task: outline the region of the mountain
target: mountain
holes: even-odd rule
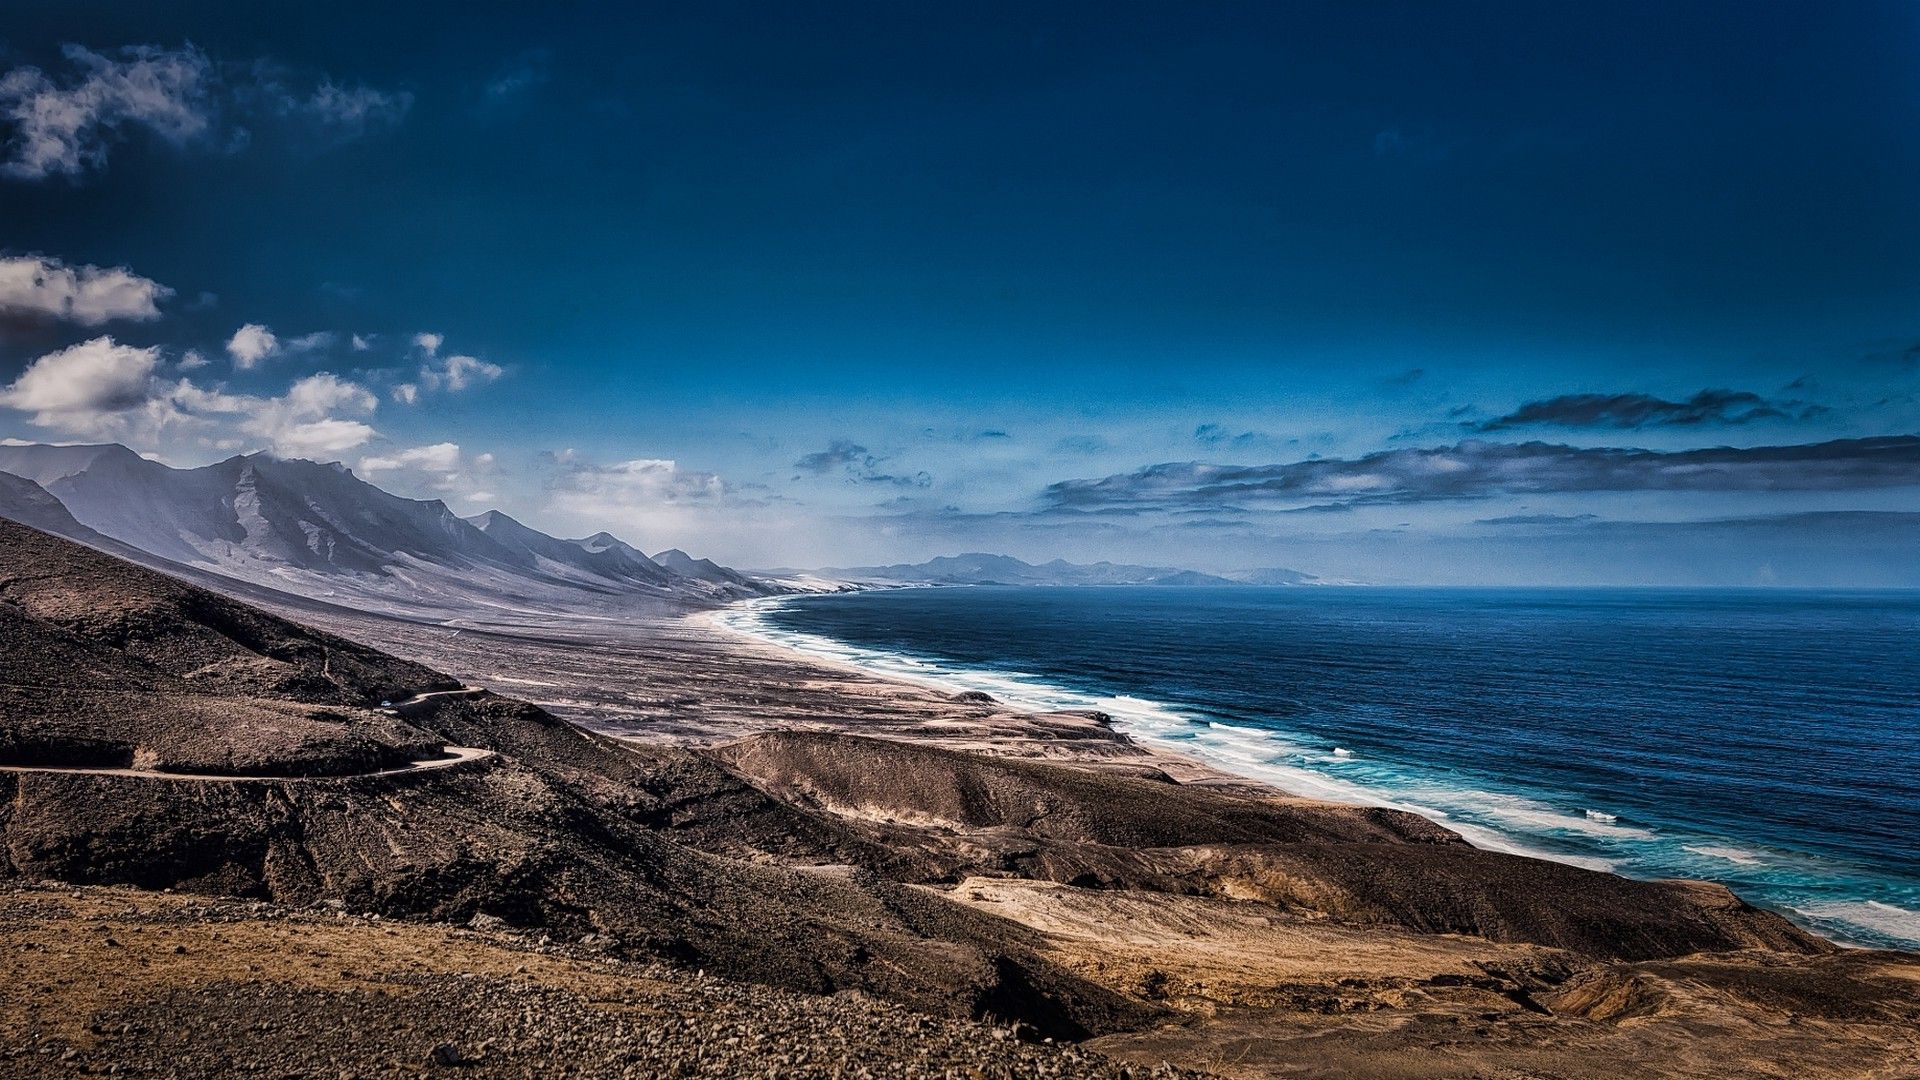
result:
[[[653,556],[653,561],[681,578],[705,582],[716,587],[729,588],[752,589],[756,582],[742,574],[703,558],[697,559],[678,549],[668,549]]]
[[[0,517],[27,525],[45,532],[76,539],[86,539],[92,531],[79,524],[59,501],[34,481],[0,471]]]
[[[676,577],[673,573],[630,546],[603,532],[585,540],[560,540],[528,527],[500,511],[492,510],[466,520],[482,532],[543,572],[563,577],[576,575],[649,586],[670,586]]]
[[[1035,565],[1011,556],[985,553],[969,553],[939,557],[921,563],[820,570],[819,576],[853,581],[908,584],[1064,586],[1162,586],[1217,587],[1245,584],[1299,584],[1314,580],[1312,576],[1293,571],[1275,570],[1251,572],[1262,576],[1260,580],[1242,577],[1231,578],[1177,568],[1118,564],[1104,561],[1091,564],[1077,564],[1058,559]]]
[[[1282,586],[1322,584],[1322,580],[1314,575],[1286,568],[1262,568],[1235,573],[1229,576],[1234,580],[1245,584],[1257,586]]]
[[[360,479],[345,465],[247,454],[195,469],[174,469],[117,446],[0,445],[0,471],[34,482],[83,526],[162,560],[315,598],[371,600],[393,609],[445,611],[458,616],[489,609],[569,611],[644,603],[708,603],[781,590],[703,560],[686,559],[687,574],[665,567],[606,534],[578,543],[547,536],[497,511],[463,519],[440,501],[400,498]]]

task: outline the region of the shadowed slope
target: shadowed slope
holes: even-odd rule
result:
[[[888,741],[822,733],[770,733],[721,747],[715,753],[769,794],[858,821],[895,851],[913,848],[950,859],[946,874],[1006,872],[1081,885],[1140,888],[1267,901],[1295,911],[1349,921],[1552,946],[1598,957],[1638,959],[1747,947],[1818,953],[1832,947],[1710,883],[1637,881],[1551,862],[1479,850],[1427,820],[1400,811],[1228,793],[1039,762],[1007,760]]]
[[[313,774],[349,772],[350,744],[381,748],[402,760],[454,744],[499,752],[461,769],[287,782],[249,780],[215,783],[72,772],[0,772],[0,872],[35,878],[257,896],[298,904],[330,899],[391,916],[464,921],[482,914],[567,935],[608,934],[623,947],[778,985],[821,992],[856,986],[945,1013],[1011,1016],[1065,1037],[1143,1023],[1155,1010],[1053,969],[1031,950],[1031,933],[947,901],[870,877],[768,865],[772,853],[812,865],[882,861],[860,836],[772,801],[708,760],[684,750],[643,753],[575,729],[535,707],[486,695],[433,695],[381,710],[380,699],[453,683],[428,670],[305,628],[10,521],[0,525],[0,646],[14,706],[0,710],[0,745],[46,757],[54,746],[90,765],[131,758],[181,771]]]

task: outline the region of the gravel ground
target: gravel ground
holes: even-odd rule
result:
[[[659,965],[616,961],[530,935],[384,922],[326,910],[290,912],[264,904],[218,902],[117,889],[56,890],[0,886],[0,1073],[25,1077],[78,1075],[344,1077],[403,1075],[857,1078],[1172,1077],[1199,1075],[1182,1070],[1119,1063],[1080,1048],[1028,1042],[1006,1027],[936,1019],[855,992],[827,997],[784,992]]]

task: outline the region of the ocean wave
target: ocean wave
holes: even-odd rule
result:
[[[1920,912],[1873,900],[1859,901],[1837,901],[1797,905],[1792,909],[1819,925],[1839,924],[1856,932],[1855,937],[1863,930],[1868,937],[1883,939],[1880,943],[1910,946],[1920,945]]]
[[[1702,844],[1688,844],[1682,846],[1685,851],[1743,866],[1756,866],[1763,865],[1765,861],[1758,853],[1742,848],[1722,845]]]

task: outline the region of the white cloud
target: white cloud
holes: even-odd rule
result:
[[[362,419],[377,408],[377,397],[365,387],[327,373],[302,378],[277,398],[229,393],[219,387],[204,388],[185,378],[171,381],[158,377],[159,349],[124,346],[104,336],[37,358],[12,384],[0,390],[0,406],[30,413],[33,424],[78,436],[115,439],[148,446],[195,437],[205,446],[229,447],[250,441],[290,456],[336,455],[363,446],[379,433]]]
[[[277,452],[291,456],[337,455],[363,446],[379,433],[366,422],[335,415],[364,416],[376,410],[379,401],[369,389],[327,372],[297,380],[283,396],[252,403],[241,429],[245,433],[268,440]]]
[[[1,173],[31,181],[57,174],[76,176],[105,162],[109,138],[126,129],[140,126],[177,145],[207,133],[214,115],[207,91],[214,78],[207,56],[191,46],[175,51],[143,46],[121,49],[117,60],[71,44],[62,53],[78,71],[78,78],[63,86],[37,67],[19,67],[0,76],[0,115],[12,131]]]
[[[237,330],[226,345],[227,351],[233,359],[235,368],[242,370],[250,369],[279,351],[280,343],[276,335],[267,327],[261,324],[249,323]]]
[[[605,465],[587,463],[574,456],[550,455],[549,460],[556,470],[547,478],[548,509],[587,529],[620,528],[641,537],[679,536],[693,530],[696,522],[727,504],[731,489],[723,478],[711,472],[684,469],[671,459],[636,459]]]
[[[378,472],[414,468],[437,472],[447,472],[458,468],[461,460],[461,452],[458,444],[450,442],[406,449],[384,456],[369,456],[362,459],[359,466],[362,471],[371,474]]]
[[[572,530],[577,534],[607,529],[650,550],[671,545],[746,561],[779,560],[781,550],[789,549],[809,526],[788,506],[754,485],[737,485],[714,473],[685,467],[670,458],[639,458],[605,465],[590,463],[570,450],[544,455],[546,470],[542,514],[553,529]]]
[[[497,497],[485,485],[495,472],[495,457],[487,452],[468,458],[457,443],[446,442],[363,457],[357,468],[370,479],[377,477],[384,486],[425,495],[456,496],[468,502],[484,502]]]
[[[158,348],[137,348],[116,343],[111,337],[102,336],[43,356],[33,361],[12,384],[0,392],[0,405],[37,414],[33,421],[43,426],[64,426],[71,420],[132,410],[150,399],[159,357]]]
[[[414,382],[400,384],[391,392],[395,401],[410,405],[417,404],[423,392],[441,391],[460,392],[478,384],[495,381],[504,375],[504,367],[467,355],[439,356],[445,340],[440,333],[423,332],[413,335],[413,344],[425,357]]]
[[[521,55],[497,72],[485,85],[482,100],[484,106],[497,109],[511,105],[550,79],[550,54],[545,49],[535,49]]]
[[[159,318],[158,303],[173,295],[173,290],[124,267],[68,266],[58,260],[38,256],[0,257],[0,313],[63,320],[86,326],[97,326],[116,319],[143,321]]]
[[[196,370],[209,366],[212,362],[197,350],[188,349],[176,365],[179,371],[187,371]]]
[[[731,490],[726,482],[715,473],[682,469],[676,461],[669,459],[637,459],[606,465],[594,465],[553,455],[554,463],[564,465],[550,486],[559,495],[632,503],[663,503],[712,501],[726,497]]]
[[[307,352],[324,350],[331,347],[336,339],[336,335],[327,331],[318,331],[283,341],[283,347],[289,352]]]
[[[357,352],[362,352],[371,350],[373,346],[371,336],[356,334],[352,334],[350,343],[353,350]]]
[[[374,394],[363,386],[339,378],[331,373],[324,372],[298,380],[283,398],[298,415],[314,415],[339,409],[347,409],[356,412],[370,412],[377,408],[378,402]]]
[[[276,452],[290,457],[331,457],[348,452],[366,444],[378,434],[371,426],[362,422],[337,418],[325,418],[287,426],[272,433],[272,443]]]
[[[105,165],[111,143],[132,129],[145,129],[178,146],[194,141],[215,142],[235,150],[251,137],[244,128],[220,122],[223,112],[243,118],[282,118],[295,121],[340,143],[401,122],[413,103],[412,93],[341,84],[323,76],[310,90],[289,89],[290,73],[265,59],[242,65],[218,64],[191,44],[175,51],[147,45],[124,48],[107,55],[69,44],[61,52],[72,70],[59,78],[31,65],[0,73],[0,121],[9,136],[0,172],[18,179],[38,180],[57,175],[77,177]]]
[[[477,383],[495,381],[504,374],[504,369],[497,365],[464,355],[455,355],[446,358],[436,366],[431,364],[422,366],[419,375],[420,384],[429,390],[446,389],[452,392],[460,392]]]
[[[363,86],[343,87],[324,79],[311,95],[303,99],[285,98],[287,113],[305,116],[347,138],[359,137],[372,128],[396,126],[413,104],[413,94],[404,91],[386,92]]]

